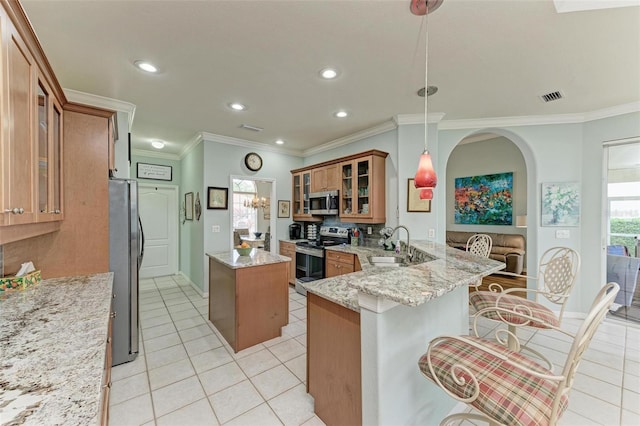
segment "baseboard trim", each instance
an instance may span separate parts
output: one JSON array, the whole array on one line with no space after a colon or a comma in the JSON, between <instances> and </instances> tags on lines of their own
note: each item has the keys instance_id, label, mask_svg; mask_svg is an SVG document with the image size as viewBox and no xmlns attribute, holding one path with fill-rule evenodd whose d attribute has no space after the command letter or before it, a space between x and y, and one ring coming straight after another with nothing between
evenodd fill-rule
<instances>
[{"instance_id":1,"label":"baseboard trim","mask_svg":"<svg viewBox=\"0 0 640 426\"><path fill-rule=\"evenodd\" d=\"M194 283L191 281L189 277L185 275L181 270L178 274L179 275L183 277L198 294L204 298L208 298L209 295L209 291L205 292L201 289Z\"/></svg>"}]
</instances>

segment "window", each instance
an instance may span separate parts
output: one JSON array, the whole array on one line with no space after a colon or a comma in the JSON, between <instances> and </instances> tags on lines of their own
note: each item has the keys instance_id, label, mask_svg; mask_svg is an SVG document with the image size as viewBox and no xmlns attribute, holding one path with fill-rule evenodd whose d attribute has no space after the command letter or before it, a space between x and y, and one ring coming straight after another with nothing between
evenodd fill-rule
<instances>
[{"instance_id":1,"label":"window","mask_svg":"<svg viewBox=\"0 0 640 426\"><path fill-rule=\"evenodd\" d=\"M248 229L250 234L257 231L257 218L258 210L250 207L245 207L245 200L251 200L257 196L257 189L255 181L245 180L240 180L234 179L233 186L233 229Z\"/></svg>"},{"instance_id":2,"label":"window","mask_svg":"<svg viewBox=\"0 0 640 426\"><path fill-rule=\"evenodd\" d=\"M608 175L607 192L609 225L608 232L608 245L623 245L631 255L636 254L636 242L635 237L640 235L640 163L638 163L638 152L640 152L640 144L635 143L609 147L608 156Z\"/></svg>"}]
</instances>

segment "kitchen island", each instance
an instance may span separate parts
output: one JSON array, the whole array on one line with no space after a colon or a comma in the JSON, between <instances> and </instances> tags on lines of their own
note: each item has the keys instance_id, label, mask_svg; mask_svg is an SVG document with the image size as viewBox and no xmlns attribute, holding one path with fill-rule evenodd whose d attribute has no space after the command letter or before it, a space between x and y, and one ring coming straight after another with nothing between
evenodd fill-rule
<instances>
[{"instance_id":1,"label":"kitchen island","mask_svg":"<svg viewBox=\"0 0 640 426\"><path fill-rule=\"evenodd\" d=\"M314 397L316 414L328 424L364 424L368 425L407 424L437 424L454 406L455 402L422 376L417 366L418 359L425 352L430 339L443 334L468 334L468 285L505 267L503 263L480 257L430 241L410 242L415 258L406 266L391 268L371 265L370 256L394 256L393 252L385 252L376 247L333 246L326 249L357 255L363 271L303 284L309 293L307 304L307 338L308 392Z\"/></svg>"},{"instance_id":2,"label":"kitchen island","mask_svg":"<svg viewBox=\"0 0 640 426\"><path fill-rule=\"evenodd\" d=\"M93 275L48 279L26 290L0 294L0 424L55 425L92 425L104 423L108 406L110 358L108 338L112 297L113 273L102 273Z\"/></svg>"},{"instance_id":3,"label":"kitchen island","mask_svg":"<svg viewBox=\"0 0 640 426\"><path fill-rule=\"evenodd\" d=\"M249 256L240 256L236 251L208 254L209 260L209 319L228 342L232 349L236 352L282 335L281 328L288 324L289 308L289 266L290 258L253 248Z\"/></svg>"}]
</instances>

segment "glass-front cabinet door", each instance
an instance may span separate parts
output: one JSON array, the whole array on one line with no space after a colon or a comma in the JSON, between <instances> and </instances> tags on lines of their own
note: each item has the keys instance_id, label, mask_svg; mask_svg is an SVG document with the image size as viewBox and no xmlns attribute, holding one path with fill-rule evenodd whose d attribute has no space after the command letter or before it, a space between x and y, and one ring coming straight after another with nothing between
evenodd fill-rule
<instances>
[{"instance_id":1,"label":"glass-front cabinet door","mask_svg":"<svg viewBox=\"0 0 640 426\"><path fill-rule=\"evenodd\" d=\"M308 220L312 217L310 213L310 206L309 195L311 191L311 171L305 171L303 172L298 172L293 174L293 187L292 191L293 197L293 210L292 212L293 220Z\"/></svg>"},{"instance_id":2,"label":"glass-front cabinet door","mask_svg":"<svg viewBox=\"0 0 640 426\"><path fill-rule=\"evenodd\" d=\"M340 216L343 218L350 218L356 220L362 218L371 218L370 204L371 174L371 157L362 158L341 163L341 195Z\"/></svg>"},{"instance_id":3,"label":"glass-front cabinet door","mask_svg":"<svg viewBox=\"0 0 640 426\"><path fill-rule=\"evenodd\" d=\"M49 88L43 81L38 80L37 92L37 125L36 129L38 169L38 222L62 220L62 108L50 93Z\"/></svg>"}]
</instances>

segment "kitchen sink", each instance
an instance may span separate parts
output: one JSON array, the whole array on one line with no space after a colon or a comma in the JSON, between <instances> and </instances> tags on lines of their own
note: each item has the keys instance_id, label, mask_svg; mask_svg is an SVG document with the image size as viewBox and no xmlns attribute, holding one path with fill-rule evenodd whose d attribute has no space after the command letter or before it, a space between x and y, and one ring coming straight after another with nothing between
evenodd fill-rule
<instances>
[{"instance_id":1,"label":"kitchen sink","mask_svg":"<svg viewBox=\"0 0 640 426\"><path fill-rule=\"evenodd\" d=\"M385 267L395 267L406 266L407 264L404 259L405 258L394 256L369 256L368 258L370 263L374 266Z\"/></svg>"}]
</instances>

